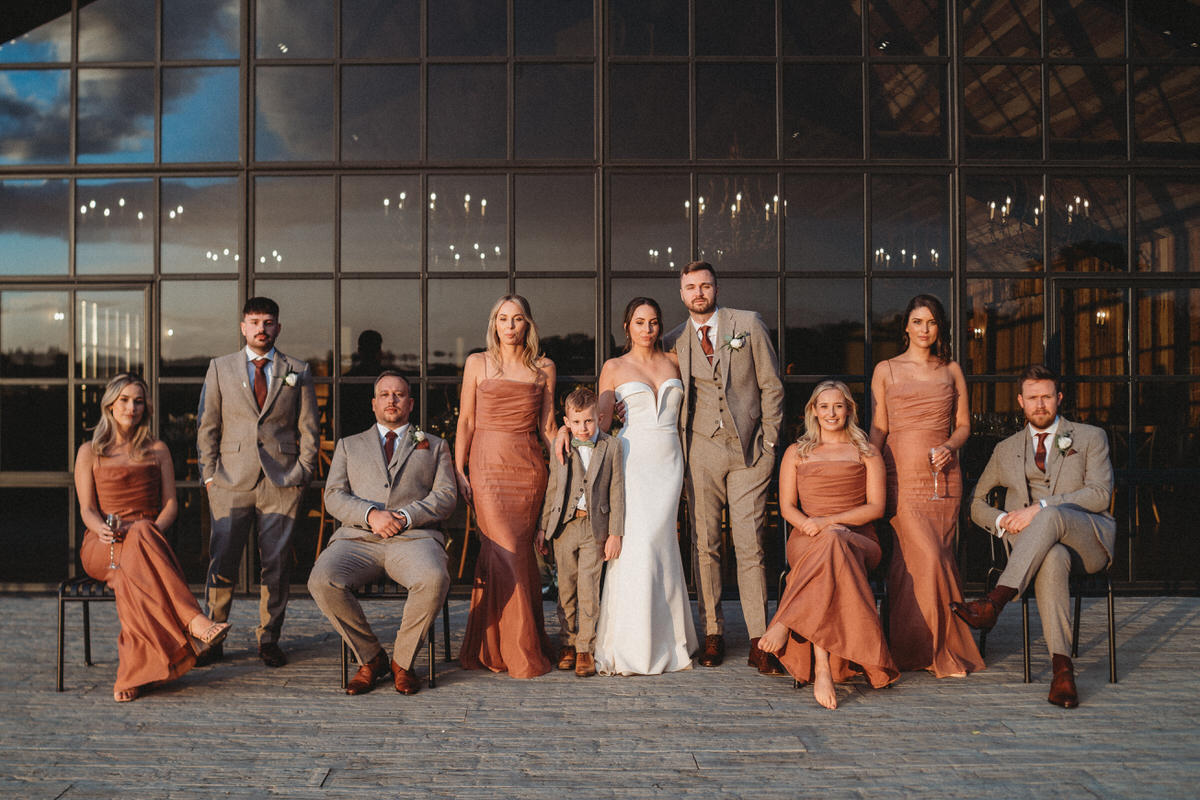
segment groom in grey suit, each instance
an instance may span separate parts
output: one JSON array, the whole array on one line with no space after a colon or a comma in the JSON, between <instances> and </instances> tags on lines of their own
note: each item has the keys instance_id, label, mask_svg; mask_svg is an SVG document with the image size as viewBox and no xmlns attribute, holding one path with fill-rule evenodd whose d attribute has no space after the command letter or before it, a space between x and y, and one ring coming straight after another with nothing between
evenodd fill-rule
<instances>
[{"instance_id":1,"label":"groom in grey suit","mask_svg":"<svg viewBox=\"0 0 1200 800\"><path fill-rule=\"evenodd\" d=\"M315 472L319 439L319 421L312 376L307 363L286 356L273 347L280 330L278 304L266 297L252 297L245 302L240 330L247 344L243 350L211 360L200 398L198 417L198 458L212 513L209 567L206 582L206 599L210 618L223 623L228 617L239 563L252 525L257 524L261 574L259 656L268 667L282 667L287 659L278 644L289 593L293 530L303 491ZM216 646L206 653L205 663L221 659L222 651Z\"/></svg>"},{"instance_id":2,"label":"groom in grey suit","mask_svg":"<svg viewBox=\"0 0 1200 800\"><path fill-rule=\"evenodd\" d=\"M397 692L415 695L421 684L412 669L416 655L446 597L450 584L443 535L436 526L452 514L457 502L457 490L448 445L441 439L421 431L408 423L413 404L408 382L397 373L386 371L376 380L372 405L377 422L370 430L339 440L332 459L324 493L327 511L344 524L336 530L311 571L308 587L317 604L355 654L361 666L345 690L352 695L367 693L390 668ZM352 588L381 579L384 573L409 591L390 660L363 614Z\"/></svg>"},{"instance_id":3,"label":"groom in grey suit","mask_svg":"<svg viewBox=\"0 0 1200 800\"><path fill-rule=\"evenodd\" d=\"M681 297L691 317L664 337L664 349L677 354L685 395L681 416L686 464L685 482L696 549L700 622L706 637L698 662L706 666L720 665L725 653L720 554L722 510L728 505L731 532L737 563L740 601L751 642L749 663L765 674L784 674L774 658L756 646L766 627L767 595L763 543L763 531L767 489L774 467L783 414L783 388L769 332L758 312L716 307L718 289L715 269L707 262L692 262L681 270Z\"/></svg>"},{"instance_id":4,"label":"groom in grey suit","mask_svg":"<svg viewBox=\"0 0 1200 800\"><path fill-rule=\"evenodd\" d=\"M975 629L991 630L1002 607L1033 584L1045 639L1052 658L1053 677L1048 702L1070 709L1079 704L1070 654L1069 575L1073 562L1090 575L1110 565L1116 536L1115 521L1109 512L1113 482L1107 437L1103 429L1065 419L1057 413L1063 395L1057 374L1042 365L1034 365L1021 376L1018 401L1029 424L997 446L975 488L971 509L972 520L992 534L1004 539L1010 549L1007 565L991 593L980 600L951 604L951 609ZM990 506L985 498L997 486L1006 489L1003 511Z\"/></svg>"}]
</instances>

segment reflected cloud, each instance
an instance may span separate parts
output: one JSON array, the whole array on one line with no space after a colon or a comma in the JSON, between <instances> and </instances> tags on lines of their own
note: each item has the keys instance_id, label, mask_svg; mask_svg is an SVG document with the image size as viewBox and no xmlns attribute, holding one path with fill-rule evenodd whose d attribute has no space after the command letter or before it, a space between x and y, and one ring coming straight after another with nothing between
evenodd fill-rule
<instances>
[{"instance_id":1,"label":"reflected cloud","mask_svg":"<svg viewBox=\"0 0 1200 800\"><path fill-rule=\"evenodd\" d=\"M67 70L28 70L24 71L0 71L0 163L10 164L31 163L65 163L69 156L69 74Z\"/></svg>"}]
</instances>

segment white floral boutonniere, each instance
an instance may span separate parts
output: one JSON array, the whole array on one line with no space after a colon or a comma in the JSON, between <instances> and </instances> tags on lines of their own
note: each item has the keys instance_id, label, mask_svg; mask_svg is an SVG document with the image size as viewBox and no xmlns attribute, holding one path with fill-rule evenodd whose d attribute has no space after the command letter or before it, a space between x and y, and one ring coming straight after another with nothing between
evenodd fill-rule
<instances>
[{"instance_id":1,"label":"white floral boutonniere","mask_svg":"<svg viewBox=\"0 0 1200 800\"><path fill-rule=\"evenodd\" d=\"M289 371L284 378L284 382L287 386L292 387L296 385L299 376L293 371Z\"/></svg>"},{"instance_id":2,"label":"white floral boutonniere","mask_svg":"<svg viewBox=\"0 0 1200 800\"><path fill-rule=\"evenodd\" d=\"M425 433L418 427L414 425L411 429L410 434L410 439L416 449L420 450L429 448L429 444Z\"/></svg>"},{"instance_id":3,"label":"white floral boutonniere","mask_svg":"<svg viewBox=\"0 0 1200 800\"><path fill-rule=\"evenodd\" d=\"M1055 441L1055 445L1061 455L1066 456L1073 454L1075 451L1071 449L1073 443L1072 434L1072 430L1056 435Z\"/></svg>"},{"instance_id":4,"label":"white floral boutonniere","mask_svg":"<svg viewBox=\"0 0 1200 800\"><path fill-rule=\"evenodd\" d=\"M735 331L734 335L724 337L723 349L734 351L740 350L744 347L749 336L749 333L740 333Z\"/></svg>"}]
</instances>

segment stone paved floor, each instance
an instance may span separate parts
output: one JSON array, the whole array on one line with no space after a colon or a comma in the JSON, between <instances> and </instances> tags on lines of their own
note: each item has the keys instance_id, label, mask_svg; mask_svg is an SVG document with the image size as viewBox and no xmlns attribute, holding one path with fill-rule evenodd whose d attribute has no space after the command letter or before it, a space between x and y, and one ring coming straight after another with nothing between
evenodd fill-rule
<instances>
[{"instance_id":1,"label":"stone paved floor","mask_svg":"<svg viewBox=\"0 0 1200 800\"><path fill-rule=\"evenodd\" d=\"M711 798L719 797L1194 798L1200 791L1200 598L1118 598L1119 684L1108 684L1102 601L1085 602L1078 668L1082 707L1068 712L1046 704L1048 664L1036 639L1034 684L1021 683L1020 614L1011 608L989 640L989 669L962 680L908 673L893 688L841 687L838 711L819 709L806 689L792 690L790 680L763 678L745 666L745 629L730 631L731 656L724 666L657 677L578 679L564 672L525 682L442 664L438 687L404 698L385 685L365 697L349 698L338 689L337 641L307 596L293 599L283 642L293 662L279 671L263 668L252 653L253 598L238 598L226 662L198 670L132 704L116 706L110 698L115 669L115 612L108 603L93 609L95 667L83 667L78 606L69 608L66 692L54 692L54 598L0 596L0 796L23 798L317 798L350 797ZM382 631L391 631L400 608L385 602L367 610ZM465 622L466 602L451 602L454 652ZM727 620L740 618L736 604L728 604Z\"/></svg>"}]
</instances>

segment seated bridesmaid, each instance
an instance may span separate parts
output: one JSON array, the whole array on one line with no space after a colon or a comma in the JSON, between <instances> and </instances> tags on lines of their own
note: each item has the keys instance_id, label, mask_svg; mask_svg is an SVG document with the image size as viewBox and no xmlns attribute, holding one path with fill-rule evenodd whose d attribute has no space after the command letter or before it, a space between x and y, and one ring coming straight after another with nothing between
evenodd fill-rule
<instances>
[{"instance_id":1,"label":"seated bridesmaid","mask_svg":"<svg viewBox=\"0 0 1200 800\"><path fill-rule=\"evenodd\" d=\"M779 480L780 512L792 528L787 544L788 580L776 613L758 647L775 655L798 682L812 682L816 701L827 709L838 707L834 683L846 681L862 671L875 689L886 686L900 675L887 647L866 574L881 560L881 551L871 523L884 514L886 474L883 459L857 423L857 408L845 383L827 380L816 387L805 408L805 432L783 455Z\"/></svg>"},{"instance_id":2,"label":"seated bridesmaid","mask_svg":"<svg viewBox=\"0 0 1200 800\"><path fill-rule=\"evenodd\" d=\"M91 440L80 447L75 463L75 482L86 533L80 549L82 565L90 577L107 582L114 592L120 627L114 701L133 701L148 686L179 677L194 666L196 655L225 639L230 625L213 621L203 614L184 579L179 563L162 533L176 518L178 510L172 461L166 445L151 436L147 386L140 377L123 373L109 381L101 401L102 415Z\"/></svg>"}]
</instances>

